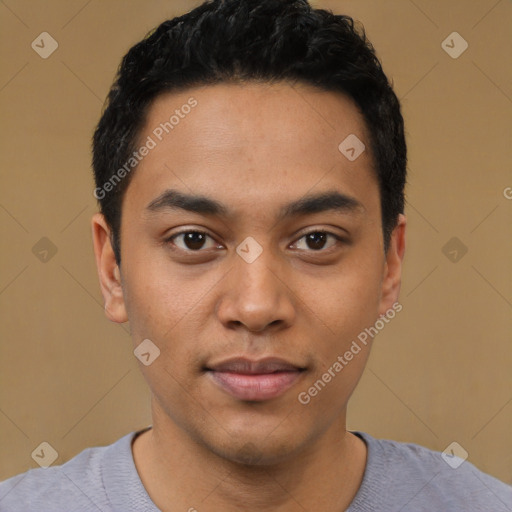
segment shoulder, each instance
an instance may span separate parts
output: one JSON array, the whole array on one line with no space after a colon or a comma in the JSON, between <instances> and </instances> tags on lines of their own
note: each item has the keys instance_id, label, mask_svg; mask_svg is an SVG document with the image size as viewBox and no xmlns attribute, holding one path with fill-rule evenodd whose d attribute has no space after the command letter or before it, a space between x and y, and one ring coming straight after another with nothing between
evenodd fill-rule
<instances>
[{"instance_id":1,"label":"shoulder","mask_svg":"<svg viewBox=\"0 0 512 512\"><path fill-rule=\"evenodd\" d=\"M382 493L380 501L381 510L413 510L417 511L430 510L464 510L470 512L488 511L488 510L508 512L512 511L512 487L481 471L468 461L458 458L451 453L446 456L441 453L413 443L402 443L397 441L376 439L364 432L355 433L364 440L368 448L367 466L358 497L360 493L366 494L368 499L375 499L378 492L383 492L388 505L382 507Z\"/></svg>"},{"instance_id":2,"label":"shoulder","mask_svg":"<svg viewBox=\"0 0 512 512\"><path fill-rule=\"evenodd\" d=\"M57 466L33 469L13 477L0 483L0 511L19 512L56 510L79 511L106 510L110 509L108 496L105 489L104 480L107 461L113 462L111 456L121 460L134 433L130 433L109 446L90 448L86 449L64 464Z\"/></svg>"}]
</instances>

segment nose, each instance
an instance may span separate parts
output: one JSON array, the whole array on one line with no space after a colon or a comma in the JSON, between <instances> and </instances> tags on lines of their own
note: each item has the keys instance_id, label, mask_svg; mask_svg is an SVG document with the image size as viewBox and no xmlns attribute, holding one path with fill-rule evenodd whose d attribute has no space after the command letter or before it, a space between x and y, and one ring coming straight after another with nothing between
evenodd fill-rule
<instances>
[{"instance_id":1,"label":"nose","mask_svg":"<svg viewBox=\"0 0 512 512\"><path fill-rule=\"evenodd\" d=\"M234 268L227 274L221 296L218 301L216 310L218 318L226 327L231 329L243 326L249 331L258 333L270 329L276 330L288 327L294 322L296 312L295 303L297 299L286 283L286 277L273 260L270 251L263 251L258 258L250 264L237 255L234 255Z\"/></svg>"}]
</instances>

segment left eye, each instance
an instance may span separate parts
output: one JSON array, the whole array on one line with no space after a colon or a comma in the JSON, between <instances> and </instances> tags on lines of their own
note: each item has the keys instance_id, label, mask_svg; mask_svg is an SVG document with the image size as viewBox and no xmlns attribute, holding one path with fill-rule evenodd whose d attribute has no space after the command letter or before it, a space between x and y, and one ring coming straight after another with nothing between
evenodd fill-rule
<instances>
[{"instance_id":1,"label":"left eye","mask_svg":"<svg viewBox=\"0 0 512 512\"><path fill-rule=\"evenodd\" d=\"M336 245L336 243L341 240L339 237L327 232L321 231L316 231L305 234L293 245L299 249L308 250L319 251L323 249L328 249ZM327 248L326 246L327 242L329 238L333 241ZM304 241L306 247L299 247L301 241Z\"/></svg>"}]
</instances>

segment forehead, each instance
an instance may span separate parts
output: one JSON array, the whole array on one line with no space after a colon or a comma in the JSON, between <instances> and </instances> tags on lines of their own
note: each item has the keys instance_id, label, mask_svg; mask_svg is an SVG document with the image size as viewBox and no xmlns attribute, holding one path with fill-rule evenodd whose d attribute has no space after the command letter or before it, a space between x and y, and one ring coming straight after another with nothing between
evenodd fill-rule
<instances>
[{"instance_id":1,"label":"forehead","mask_svg":"<svg viewBox=\"0 0 512 512\"><path fill-rule=\"evenodd\" d=\"M127 191L127 201L140 208L169 188L215 197L233 206L279 202L286 196L294 197L304 195L311 189L318 186L323 191L333 187L349 195L364 195L364 188L375 190L376 185L371 156L366 149L356 160L351 161L340 151L339 146L348 137L355 137L369 147L366 127L361 114L352 101L339 93L327 92L305 85L248 83L244 84L223 84L193 88L177 93L164 94L157 98L149 109L144 127L139 138L139 147L150 142L152 149L142 158L135 171Z\"/></svg>"}]
</instances>

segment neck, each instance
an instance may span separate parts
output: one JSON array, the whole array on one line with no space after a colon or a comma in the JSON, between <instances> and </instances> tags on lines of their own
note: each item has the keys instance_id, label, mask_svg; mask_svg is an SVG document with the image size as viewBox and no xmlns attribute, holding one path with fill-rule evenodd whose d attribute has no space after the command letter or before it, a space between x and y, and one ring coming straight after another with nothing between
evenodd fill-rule
<instances>
[{"instance_id":1,"label":"neck","mask_svg":"<svg viewBox=\"0 0 512 512\"><path fill-rule=\"evenodd\" d=\"M232 512L243 510L249 512L290 512L300 510L322 510L326 512L338 512L346 509L355 496L362 480L366 463L366 445L360 438L346 431L344 416L330 426L324 435L299 452L273 464L243 464L221 457L195 440L167 417L153 416L153 428L140 435L133 444L134 461L144 486L154 503L164 512L175 510L187 510L201 512L219 511Z\"/></svg>"}]
</instances>

